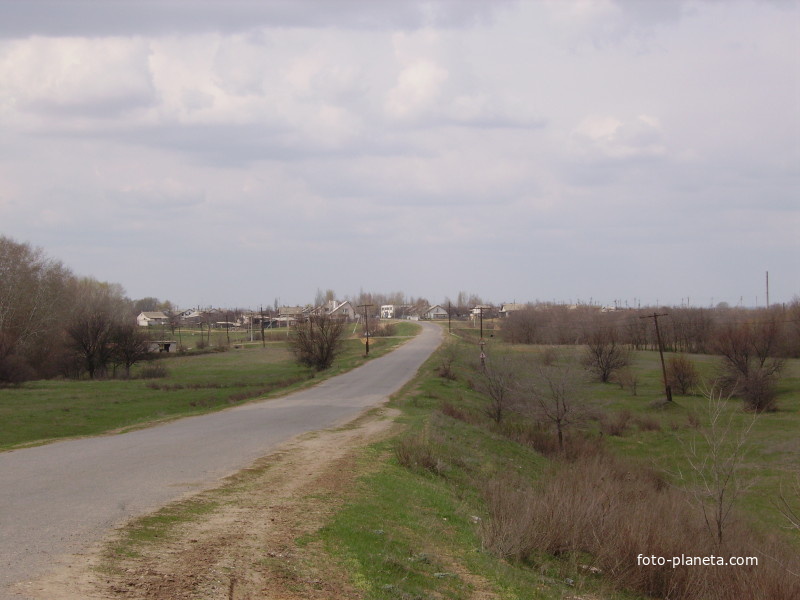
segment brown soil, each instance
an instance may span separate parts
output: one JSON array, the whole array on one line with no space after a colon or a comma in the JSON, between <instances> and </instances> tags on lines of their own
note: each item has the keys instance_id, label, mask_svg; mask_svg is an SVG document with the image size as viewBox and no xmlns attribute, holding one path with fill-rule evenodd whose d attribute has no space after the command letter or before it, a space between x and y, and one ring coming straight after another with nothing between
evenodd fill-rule
<instances>
[{"instance_id":1,"label":"brown soil","mask_svg":"<svg viewBox=\"0 0 800 600\"><path fill-rule=\"evenodd\" d=\"M124 527L89 554L69 557L68 561L45 579L22 586L21 592L29 597L52 600L165 599L173 600L318 599L358 598L362 594L350 585L346 574L327 557L318 541L298 545L297 540L318 530L341 503L364 466L356 464L362 447L389 434L394 424L390 414L386 410L363 417L347 428L320 432L303 436L227 480L221 488L201 494L200 498L219 503L216 508L191 521L175 527L158 543L137 544L134 558L114 555L114 546L126 536Z\"/></svg>"}]
</instances>

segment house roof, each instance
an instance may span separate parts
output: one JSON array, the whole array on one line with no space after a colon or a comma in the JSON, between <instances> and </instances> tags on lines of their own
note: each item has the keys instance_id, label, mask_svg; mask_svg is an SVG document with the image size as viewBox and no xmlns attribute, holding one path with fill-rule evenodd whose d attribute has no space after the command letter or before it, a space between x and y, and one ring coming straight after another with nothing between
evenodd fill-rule
<instances>
[{"instance_id":1,"label":"house roof","mask_svg":"<svg viewBox=\"0 0 800 600\"><path fill-rule=\"evenodd\" d=\"M142 312L139 316L149 319L168 319L167 315L160 311L156 311L154 312Z\"/></svg>"}]
</instances>

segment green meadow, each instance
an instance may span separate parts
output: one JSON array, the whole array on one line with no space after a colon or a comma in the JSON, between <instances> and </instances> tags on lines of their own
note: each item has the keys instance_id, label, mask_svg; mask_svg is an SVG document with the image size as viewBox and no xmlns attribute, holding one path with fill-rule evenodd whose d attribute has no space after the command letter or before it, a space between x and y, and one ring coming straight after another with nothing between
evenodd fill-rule
<instances>
[{"instance_id":1,"label":"green meadow","mask_svg":"<svg viewBox=\"0 0 800 600\"><path fill-rule=\"evenodd\" d=\"M69 380L65 379L33 381L17 386L0 388L0 450L66 438L116 432L175 418L219 410L244 402L281 395L354 368L366 360L364 343L356 336L346 339L342 353L331 368L321 373L297 364L288 348L286 330L270 332L270 341L249 343L243 334L229 346L211 346L226 350L172 355L134 365L130 379ZM414 335L418 326L410 323L399 323L394 337L373 338L370 343L370 358L378 357ZM221 344L226 332L217 332L211 343Z\"/></svg>"}]
</instances>

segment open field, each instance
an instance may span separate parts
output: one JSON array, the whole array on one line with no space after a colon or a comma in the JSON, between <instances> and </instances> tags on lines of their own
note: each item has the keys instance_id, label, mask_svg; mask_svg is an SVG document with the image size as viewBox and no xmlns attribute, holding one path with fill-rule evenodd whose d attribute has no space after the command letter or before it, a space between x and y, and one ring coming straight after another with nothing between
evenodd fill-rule
<instances>
[{"instance_id":1,"label":"open field","mask_svg":"<svg viewBox=\"0 0 800 600\"><path fill-rule=\"evenodd\" d=\"M64 379L35 381L12 387L0 388L0 449L69 437L93 435L142 426L167 419L219 410L245 401L279 395L353 368L364 362L364 344L357 338L346 339L344 351L330 370L320 373L296 364L286 344L286 332L281 341L269 341L264 348L260 342L235 346L223 352L171 356L134 366L131 379L82 380L78 381ZM408 323L399 323L396 337L371 339L370 358L380 356L415 333L418 326ZM150 379L139 378L142 370L154 364L166 369L166 376Z\"/></svg>"}]
</instances>

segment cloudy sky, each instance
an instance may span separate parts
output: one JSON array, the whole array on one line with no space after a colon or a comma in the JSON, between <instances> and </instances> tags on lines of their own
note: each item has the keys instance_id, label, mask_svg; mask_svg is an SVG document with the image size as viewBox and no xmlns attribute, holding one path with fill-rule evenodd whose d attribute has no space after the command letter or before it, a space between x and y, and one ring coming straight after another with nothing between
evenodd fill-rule
<instances>
[{"instance_id":1,"label":"cloudy sky","mask_svg":"<svg viewBox=\"0 0 800 600\"><path fill-rule=\"evenodd\" d=\"M184 306L250 306L312 302L317 289L333 289L340 295L399 291L438 302L463 290L496 302L546 300L633 304L765 303L765 271L769 270L771 302L790 301L800 290L800 1L563 0L559 1L206 0L0 0L0 234L40 247L79 274L122 284L130 297L158 296Z\"/></svg>"}]
</instances>

